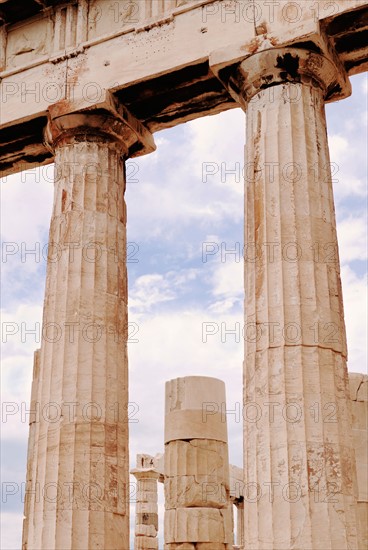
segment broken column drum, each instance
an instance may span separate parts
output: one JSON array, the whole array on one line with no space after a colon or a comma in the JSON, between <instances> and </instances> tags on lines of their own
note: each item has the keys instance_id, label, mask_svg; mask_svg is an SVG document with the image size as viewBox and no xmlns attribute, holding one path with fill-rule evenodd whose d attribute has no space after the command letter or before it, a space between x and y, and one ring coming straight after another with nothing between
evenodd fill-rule
<instances>
[{"instance_id":1,"label":"broken column drum","mask_svg":"<svg viewBox=\"0 0 368 550\"><path fill-rule=\"evenodd\" d=\"M233 541L232 526L232 506L229 499L229 472L226 417L221 411L221 403L225 408L225 387L223 382L213 378L194 376L171 380L166 383L165 406L165 544L165 550L231 550Z\"/></svg>"},{"instance_id":2,"label":"broken column drum","mask_svg":"<svg viewBox=\"0 0 368 550\"><path fill-rule=\"evenodd\" d=\"M150 455L138 454L136 467L131 472L137 481L135 496L136 505L135 506L135 529L134 550L158 550L158 489L157 487L160 474L153 466L153 460Z\"/></svg>"}]
</instances>

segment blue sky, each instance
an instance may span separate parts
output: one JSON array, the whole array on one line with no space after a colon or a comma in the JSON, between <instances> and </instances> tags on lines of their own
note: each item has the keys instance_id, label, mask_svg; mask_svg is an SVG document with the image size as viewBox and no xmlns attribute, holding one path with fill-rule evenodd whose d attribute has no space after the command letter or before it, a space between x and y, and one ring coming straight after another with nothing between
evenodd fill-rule
<instances>
[{"instance_id":1,"label":"blue sky","mask_svg":"<svg viewBox=\"0 0 368 550\"><path fill-rule=\"evenodd\" d=\"M238 412L228 416L230 461L238 466L242 465L242 431L239 415L241 400L243 342L229 333L225 338L223 330L243 325L243 271L241 254L243 239L243 181L241 177L245 134L245 115L239 108L216 116L203 118L156 134L157 152L129 162L127 190L128 220L129 319L136 333L129 344L130 378L130 401L136 403L135 421L130 424L130 460L133 468L138 451L153 454L163 451L164 382L170 378L194 374L218 377L225 381L227 390L227 408ZM2 517L1 548L8 550L20 548L23 506L18 488L25 479L28 426L21 414L22 407L28 407L33 364L33 351L39 347L34 335L24 333L41 323L46 264L44 247L47 242L53 190L52 177L52 166L9 177L1 182L1 224L2 240L14 254L2 257L1 268L2 294L2 401L14 404L14 414L1 419L2 482L14 483L14 495L2 495ZM326 106L331 157L335 167L334 186L349 354L348 371L365 373L367 320L366 309L367 241L367 76L352 77L353 95L349 99ZM203 341L204 322L216 332ZM4 333L4 327L14 327L14 335ZM36 254L26 254L26 249L36 249ZM237 254L225 254L232 249L237 250Z\"/></svg>"}]
</instances>

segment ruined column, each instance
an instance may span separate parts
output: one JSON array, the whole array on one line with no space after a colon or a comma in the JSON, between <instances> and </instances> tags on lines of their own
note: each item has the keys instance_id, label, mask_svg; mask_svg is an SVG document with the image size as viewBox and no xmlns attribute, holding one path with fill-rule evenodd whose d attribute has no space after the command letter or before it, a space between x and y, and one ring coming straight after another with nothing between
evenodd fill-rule
<instances>
[{"instance_id":1,"label":"ruined column","mask_svg":"<svg viewBox=\"0 0 368 550\"><path fill-rule=\"evenodd\" d=\"M239 547L239 549L243 549L244 547L244 501L242 500L243 501L239 501L236 503L237 515L237 523L236 542Z\"/></svg>"},{"instance_id":2,"label":"ruined column","mask_svg":"<svg viewBox=\"0 0 368 550\"><path fill-rule=\"evenodd\" d=\"M33 431L33 450L29 457L30 471L27 486L27 504L23 548L29 550L81 550L92 549L127 550L129 546L129 515L128 488L129 480L127 404L128 400L126 237L125 176L124 160L131 155L153 150L152 136L126 110L115 105L108 94L95 110L81 109L73 110L70 104L57 104L50 109L46 138L55 155L55 190L50 232L41 348L39 355L37 398L40 414Z\"/></svg>"},{"instance_id":3,"label":"ruined column","mask_svg":"<svg viewBox=\"0 0 368 550\"><path fill-rule=\"evenodd\" d=\"M229 472L226 417L224 413L225 407L225 387L222 381L208 377L193 376L171 380L166 383L165 408L165 478L164 482L165 498L165 550L231 550L233 541L231 506L229 495Z\"/></svg>"},{"instance_id":4,"label":"ruined column","mask_svg":"<svg viewBox=\"0 0 368 550\"><path fill-rule=\"evenodd\" d=\"M246 109L247 121L245 179L245 325L244 402L245 548L255 550L311 549L338 550L357 548L356 499L356 477L346 361L347 355L337 238L325 113L325 101L349 94L350 86L337 59L319 54L317 45L313 50L274 47L268 42L257 52L240 62L227 81L233 94Z\"/></svg>"},{"instance_id":5,"label":"ruined column","mask_svg":"<svg viewBox=\"0 0 368 550\"><path fill-rule=\"evenodd\" d=\"M352 408L352 430L354 443L357 473L358 497L357 503L359 550L365 550L368 546L368 376L356 373L349 373L349 379L350 393Z\"/></svg>"},{"instance_id":6,"label":"ruined column","mask_svg":"<svg viewBox=\"0 0 368 550\"><path fill-rule=\"evenodd\" d=\"M137 480L135 496L136 503L135 516L135 531L134 550L158 550L158 489L157 485L160 474L154 467L153 463L153 459L150 455L138 454L136 466L131 472Z\"/></svg>"},{"instance_id":7,"label":"ruined column","mask_svg":"<svg viewBox=\"0 0 368 550\"><path fill-rule=\"evenodd\" d=\"M230 473L230 499L233 506L232 510L234 511L234 505L236 509L236 528L235 545L233 545L233 550L242 550L244 546L244 474L243 469L231 464L229 465Z\"/></svg>"}]
</instances>

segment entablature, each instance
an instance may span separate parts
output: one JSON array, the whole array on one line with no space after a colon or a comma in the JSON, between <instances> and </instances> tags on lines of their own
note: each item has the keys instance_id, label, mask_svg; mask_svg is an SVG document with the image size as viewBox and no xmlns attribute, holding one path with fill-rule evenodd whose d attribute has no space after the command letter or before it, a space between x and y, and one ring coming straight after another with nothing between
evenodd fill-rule
<instances>
[{"instance_id":1,"label":"entablature","mask_svg":"<svg viewBox=\"0 0 368 550\"><path fill-rule=\"evenodd\" d=\"M51 0L28 1L16 11L16 2L8 0L0 3L0 11L3 23L0 27L0 174L4 175L53 161L43 142L43 130L50 105L63 101L74 101L80 99L94 106L108 90L152 133L207 114L213 114L239 106L211 69L209 59L214 51L240 46L245 56L255 52L266 39L274 46L289 43L309 47L312 37L321 36L321 40L335 52L347 74L355 74L367 69L368 58L367 47L368 19L367 0L302 0L293 2L286 0L157 0L85 0L62 2Z\"/></svg>"}]
</instances>

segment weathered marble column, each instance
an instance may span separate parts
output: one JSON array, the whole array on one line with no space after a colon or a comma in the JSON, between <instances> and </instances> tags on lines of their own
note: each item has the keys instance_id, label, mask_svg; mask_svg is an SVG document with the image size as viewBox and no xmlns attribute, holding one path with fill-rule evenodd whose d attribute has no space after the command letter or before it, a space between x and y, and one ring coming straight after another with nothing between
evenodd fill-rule
<instances>
[{"instance_id":1,"label":"weathered marble column","mask_svg":"<svg viewBox=\"0 0 368 550\"><path fill-rule=\"evenodd\" d=\"M165 550L231 550L233 541L231 505L229 498L229 472L226 415L221 412L225 407L225 387L222 381L207 377L194 376L171 380L166 383L165 416Z\"/></svg>"},{"instance_id":2,"label":"weathered marble column","mask_svg":"<svg viewBox=\"0 0 368 550\"><path fill-rule=\"evenodd\" d=\"M158 490L157 486L160 473L154 468L152 457L148 455L138 454L136 468L130 471L137 481L137 485L135 495L136 500L135 523L135 533L134 550L158 550Z\"/></svg>"},{"instance_id":3,"label":"weathered marble column","mask_svg":"<svg viewBox=\"0 0 368 550\"><path fill-rule=\"evenodd\" d=\"M152 136L124 109L119 109L107 95L104 102L94 110L70 111L72 106L61 104L51 108L46 137L55 154L55 191L50 233L41 349L39 355L37 398L39 417L33 429L33 448L30 452L23 548L29 550L83 550L92 549L127 550L129 546L129 507L127 487L129 483L127 406L128 400L126 238L125 175L124 160L133 152L153 150Z\"/></svg>"},{"instance_id":4,"label":"weathered marble column","mask_svg":"<svg viewBox=\"0 0 368 550\"><path fill-rule=\"evenodd\" d=\"M236 543L237 545L240 549L244 547L244 500L241 501L237 500L239 501L235 501L235 504L237 512L237 520L236 539Z\"/></svg>"},{"instance_id":5,"label":"weathered marble column","mask_svg":"<svg viewBox=\"0 0 368 550\"><path fill-rule=\"evenodd\" d=\"M244 400L245 548L256 550L329 550L358 549L356 514L356 473L351 425L351 410L346 362L347 355L337 239L324 101L343 96L349 85L337 60L306 49L273 47L265 42L265 49L254 54L239 63L229 83L247 112L245 180L245 327Z\"/></svg>"},{"instance_id":6,"label":"weathered marble column","mask_svg":"<svg viewBox=\"0 0 368 550\"><path fill-rule=\"evenodd\" d=\"M349 373L349 380L352 409L352 430L354 443L357 472L358 492L358 500L357 504L358 516L358 522L359 550L364 550L368 548L368 376L356 373Z\"/></svg>"},{"instance_id":7,"label":"weathered marble column","mask_svg":"<svg viewBox=\"0 0 368 550\"><path fill-rule=\"evenodd\" d=\"M27 457L27 469L26 478L28 487L26 488L30 490L31 480L33 475L34 469L33 461L35 457L34 455L35 439L37 424L39 421L38 392L40 361L40 351L39 349L34 352L33 376L31 392L29 426L28 448ZM30 509L32 499L32 494L26 490L24 504L23 536L22 548L24 549L29 527Z\"/></svg>"},{"instance_id":8,"label":"weathered marble column","mask_svg":"<svg viewBox=\"0 0 368 550\"><path fill-rule=\"evenodd\" d=\"M234 550L242 550L244 546L244 473L242 468L229 464L230 476L230 497L233 508L233 516L234 514L234 505L236 509L236 532Z\"/></svg>"}]
</instances>

